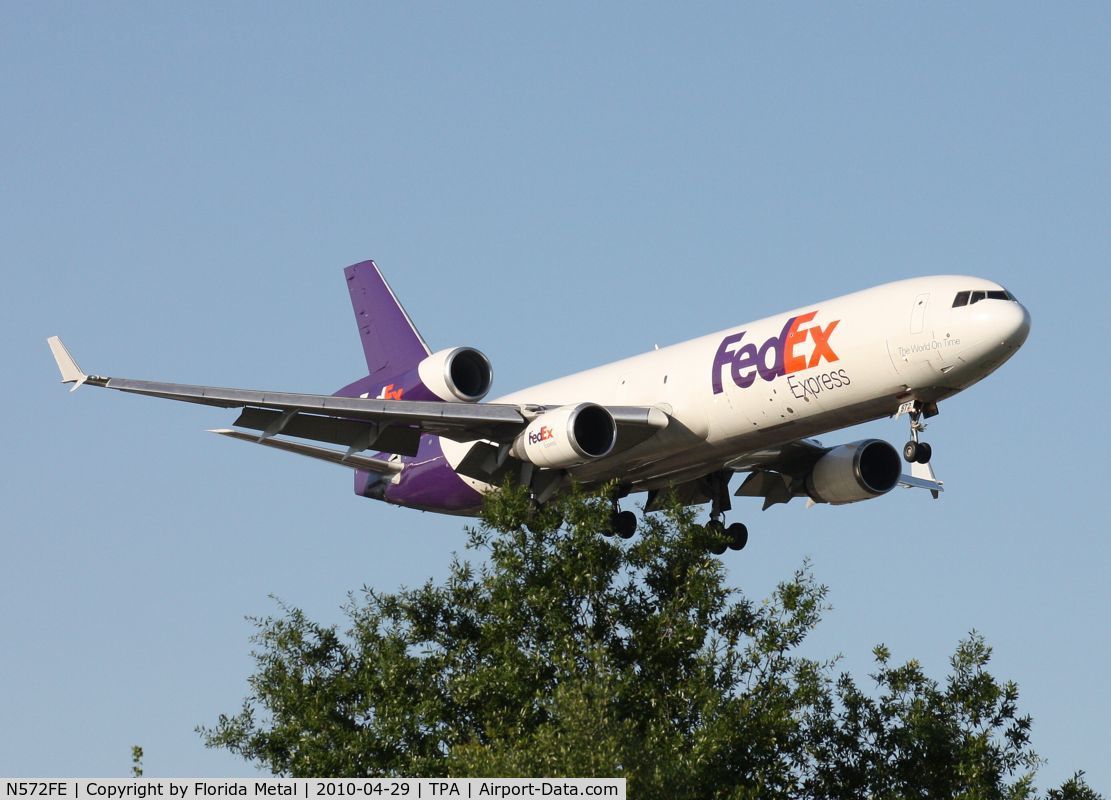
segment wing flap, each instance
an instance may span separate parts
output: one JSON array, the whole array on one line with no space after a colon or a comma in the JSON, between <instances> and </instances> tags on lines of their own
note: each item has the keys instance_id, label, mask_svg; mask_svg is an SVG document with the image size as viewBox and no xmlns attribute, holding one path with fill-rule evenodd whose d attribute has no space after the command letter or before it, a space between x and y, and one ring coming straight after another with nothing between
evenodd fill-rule
<instances>
[{"instance_id":1,"label":"wing flap","mask_svg":"<svg viewBox=\"0 0 1111 800\"><path fill-rule=\"evenodd\" d=\"M361 451L372 447L381 451L409 456L417 455L421 432L411 427L398 427L298 412L282 426L280 432L284 435L341 445ZM282 418L284 412L262 408L249 407L244 409L233 425L259 431L266 431Z\"/></svg>"},{"instance_id":2,"label":"wing flap","mask_svg":"<svg viewBox=\"0 0 1111 800\"><path fill-rule=\"evenodd\" d=\"M509 455L506 446L500 448L482 441L472 446L468 453L456 467L456 473L494 485L499 485L511 476L515 479L520 473L523 462Z\"/></svg>"},{"instance_id":3,"label":"wing flap","mask_svg":"<svg viewBox=\"0 0 1111 800\"><path fill-rule=\"evenodd\" d=\"M401 470L401 465L382 459L345 453L311 445L274 438L262 439L244 432L228 429L212 429L211 432L224 436L273 448L325 461L353 469L360 469L379 474L388 475L395 474Z\"/></svg>"},{"instance_id":4,"label":"wing flap","mask_svg":"<svg viewBox=\"0 0 1111 800\"><path fill-rule=\"evenodd\" d=\"M750 473L734 493L734 496L764 497L763 511L774 505L788 503L795 497L805 494L801 480L828 449L815 439L800 439L775 447L750 452L736 458L725 465L726 469Z\"/></svg>"},{"instance_id":5,"label":"wing flap","mask_svg":"<svg viewBox=\"0 0 1111 800\"><path fill-rule=\"evenodd\" d=\"M735 458L724 465L726 469L738 472L747 472L764 468L796 477L805 475L828 449L822 446L816 439L802 439L789 442L779 446L749 452Z\"/></svg>"}]
</instances>

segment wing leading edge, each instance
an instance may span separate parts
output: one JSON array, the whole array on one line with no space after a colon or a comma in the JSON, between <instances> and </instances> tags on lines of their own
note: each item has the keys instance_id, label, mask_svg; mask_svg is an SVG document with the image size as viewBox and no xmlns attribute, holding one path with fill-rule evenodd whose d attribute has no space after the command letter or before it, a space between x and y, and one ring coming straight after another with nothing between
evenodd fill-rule
<instances>
[{"instance_id":1,"label":"wing leading edge","mask_svg":"<svg viewBox=\"0 0 1111 800\"><path fill-rule=\"evenodd\" d=\"M260 431L258 437L245 434L232 437L264 443L281 434L347 446L347 462L353 453L372 448L402 455L415 455L421 434L430 434L464 442L485 440L507 445L546 407L488 403L454 403L373 399L202 386L90 375L83 372L61 340L57 336L47 339L64 383L75 383L71 391L84 384L141 395L221 407L244 409L234 425ZM623 450L667 426L670 417L655 407L607 407L616 422ZM330 461L335 459L315 451L336 452L313 447L312 452L284 448Z\"/></svg>"}]
</instances>

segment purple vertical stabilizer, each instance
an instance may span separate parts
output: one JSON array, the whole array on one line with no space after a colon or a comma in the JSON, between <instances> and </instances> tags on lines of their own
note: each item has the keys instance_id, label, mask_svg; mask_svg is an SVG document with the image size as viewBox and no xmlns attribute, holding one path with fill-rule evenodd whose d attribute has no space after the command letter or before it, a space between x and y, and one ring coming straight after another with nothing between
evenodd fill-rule
<instances>
[{"instance_id":1,"label":"purple vertical stabilizer","mask_svg":"<svg viewBox=\"0 0 1111 800\"><path fill-rule=\"evenodd\" d=\"M412 369L431 352L373 261L366 261L348 267L344 270L359 331L369 376L376 377L380 374L384 377L398 376Z\"/></svg>"},{"instance_id":2,"label":"purple vertical stabilizer","mask_svg":"<svg viewBox=\"0 0 1111 800\"><path fill-rule=\"evenodd\" d=\"M346 267L345 273L369 374L336 391L336 397L370 397L393 400L443 401L447 398L433 394L421 381L418 366L432 353L372 260ZM423 434L416 457L402 457L403 469L396 477L356 469L354 477L354 491L357 495L400 505L452 514L474 515L481 508L481 495L463 481L448 464L437 437ZM379 458L389 458L389 453L378 453Z\"/></svg>"}]
</instances>

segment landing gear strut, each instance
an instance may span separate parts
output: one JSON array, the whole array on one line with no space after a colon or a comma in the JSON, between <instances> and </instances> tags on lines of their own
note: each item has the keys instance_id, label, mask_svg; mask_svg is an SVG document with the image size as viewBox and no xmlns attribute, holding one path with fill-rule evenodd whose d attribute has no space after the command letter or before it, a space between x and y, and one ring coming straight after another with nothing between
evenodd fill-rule
<instances>
[{"instance_id":1,"label":"landing gear strut","mask_svg":"<svg viewBox=\"0 0 1111 800\"><path fill-rule=\"evenodd\" d=\"M720 472L709 476L711 487L711 504L710 521L704 526L710 540L709 551L716 555L722 555L727 548L738 551L746 546L748 539L748 529L743 523L732 523L726 527L722 519L724 511L730 510L731 502L728 492L728 483L732 473Z\"/></svg>"},{"instance_id":2,"label":"landing gear strut","mask_svg":"<svg viewBox=\"0 0 1111 800\"><path fill-rule=\"evenodd\" d=\"M615 535L623 539L629 539L634 535L638 522L635 514L631 511L621 511L618 499L627 495L628 489L611 498L612 510L607 534Z\"/></svg>"},{"instance_id":3,"label":"landing gear strut","mask_svg":"<svg viewBox=\"0 0 1111 800\"><path fill-rule=\"evenodd\" d=\"M938 411L935 403L924 404L916 401L908 412L910 420L911 439L903 447L903 457L909 463L928 464L932 456L932 448L928 443L919 441L919 434L926 429L927 425L921 420L923 416L928 417L936 415Z\"/></svg>"}]
</instances>

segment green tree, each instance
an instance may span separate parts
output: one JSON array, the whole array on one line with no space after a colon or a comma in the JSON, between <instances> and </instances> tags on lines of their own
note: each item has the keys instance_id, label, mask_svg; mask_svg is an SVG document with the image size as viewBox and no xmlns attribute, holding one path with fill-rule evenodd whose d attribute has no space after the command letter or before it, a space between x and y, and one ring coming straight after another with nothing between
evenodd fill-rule
<instances>
[{"instance_id":1,"label":"green tree","mask_svg":"<svg viewBox=\"0 0 1111 800\"><path fill-rule=\"evenodd\" d=\"M386 594L367 588L349 598L347 631L315 623L296 608L282 606L280 615L256 620L256 669L242 710L200 730L209 746L226 748L278 774L299 776L592 775L627 777L631 798L864 797L1031 797L1037 758L1029 744L1030 719L1019 715L1014 684L1000 684L985 670L991 651L977 634L959 645L944 688L924 675L916 661L892 667L887 649L877 647L876 693L867 694L847 675L835 675L835 664L802 657L798 648L822 618L827 592L804 566L760 603L725 585L722 562L706 553L709 534L679 505L644 518L641 535L630 543L601 536L611 509L603 498L575 494L536 510L523 492L509 489L490 497L480 526L470 531L468 547L487 556L478 567L456 557L446 581ZM1049 797L1096 797L1079 774Z\"/></svg>"}]
</instances>

